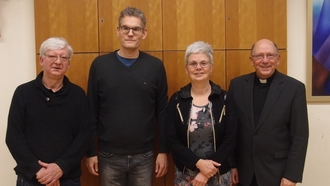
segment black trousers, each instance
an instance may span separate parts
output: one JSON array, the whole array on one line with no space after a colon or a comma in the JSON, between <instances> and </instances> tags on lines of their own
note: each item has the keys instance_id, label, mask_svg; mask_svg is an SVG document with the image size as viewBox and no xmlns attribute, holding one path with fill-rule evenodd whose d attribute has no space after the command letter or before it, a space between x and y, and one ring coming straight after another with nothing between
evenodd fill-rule
<instances>
[{"instance_id":1,"label":"black trousers","mask_svg":"<svg viewBox=\"0 0 330 186\"><path fill-rule=\"evenodd\" d=\"M250 186L258 186L255 175L254 175L251 183ZM238 184L238 186L242 186L244 185Z\"/></svg>"}]
</instances>

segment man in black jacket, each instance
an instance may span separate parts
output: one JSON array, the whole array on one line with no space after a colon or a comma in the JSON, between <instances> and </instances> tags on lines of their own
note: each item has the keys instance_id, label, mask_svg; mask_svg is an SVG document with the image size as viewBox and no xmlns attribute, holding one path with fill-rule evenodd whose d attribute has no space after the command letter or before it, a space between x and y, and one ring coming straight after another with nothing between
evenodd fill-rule
<instances>
[{"instance_id":1,"label":"man in black jacket","mask_svg":"<svg viewBox=\"0 0 330 186\"><path fill-rule=\"evenodd\" d=\"M236 165L232 172L232 181L242 186L294 186L297 182L301 182L306 154L308 139L308 123L306 97L304 84L295 79L281 73L276 70L276 66L280 64L280 56L276 44L271 41L266 39L261 39L252 46L250 60L255 69L255 72L235 78L231 81L228 93L228 110L236 115L238 123L237 144L236 148L235 161Z\"/></svg>"}]
</instances>

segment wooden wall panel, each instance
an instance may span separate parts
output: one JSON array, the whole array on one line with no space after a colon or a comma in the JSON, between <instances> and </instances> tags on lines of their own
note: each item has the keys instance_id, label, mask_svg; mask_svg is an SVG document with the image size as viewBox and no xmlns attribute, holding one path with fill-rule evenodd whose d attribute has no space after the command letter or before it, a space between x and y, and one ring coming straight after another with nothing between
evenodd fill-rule
<instances>
[{"instance_id":1,"label":"wooden wall panel","mask_svg":"<svg viewBox=\"0 0 330 186\"><path fill-rule=\"evenodd\" d=\"M36 46L36 51L39 52L39 47L43 41L50 37L63 37L68 40L70 44L73 48L75 52L98 52L98 26L97 1L93 0L73 0L35 0L34 6L35 10L35 24Z\"/></svg>"},{"instance_id":2,"label":"wooden wall panel","mask_svg":"<svg viewBox=\"0 0 330 186\"><path fill-rule=\"evenodd\" d=\"M86 158L85 156L81 162L82 174L83 175L79 178L81 178L81 186L101 186L100 176L99 178L99 176L95 176L89 173L88 169L86 165Z\"/></svg>"},{"instance_id":3,"label":"wooden wall panel","mask_svg":"<svg viewBox=\"0 0 330 186\"><path fill-rule=\"evenodd\" d=\"M158 58L159 59L163 61L163 52L151 51L143 51L153 56Z\"/></svg>"},{"instance_id":4,"label":"wooden wall panel","mask_svg":"<svg viewBox=\"0 0 330 186\"><path fill-rule=\"evenodd\" d=\"M120 13L124 8L128 6L132 6L140 8L145 14L147 21L146 27L148 30L148 34L145 40L142 41L140 49L144 51L162 51L162 13L161 4L161 0L138 0L140 1L132 0L111 0L113 1L105 0L99 0L99 20L100 42L100 52L109 52L119 48L120 46L119 40L117 36L116 29L118 26L118 18Z\"/></svg>"},{"instance_id":5,"label":"wooden wall panel","mask_svg":"<svg viewBox=\"0 0 330 186\"><path fill-rule=\"evenodd\" d=\"M225 52L223 51L214 51L213 56L214 64L212 74L210 78L213 82L219 85L224 89L226 89L226 71L225 56Z\"/></svg>"},{"instance_id":6,"label":"wooden wall panel","mask_svg":"<svg viewBox=\"0 0 330 186\"><path fill-rule=\"evenodd\" d=\"M163 34L164 50L185 50L188 45L195 41L201 40L210 43L214 49L224 49L225 33L225 19L224 0L179 0L181 1L173 0L163 0Z\"/></svg>"},{"instance_id":7,"label":"wooden wall panel","mask_svg":"<svg viewBox=\"0 0 330 186\"><path fill-rule=\"evenodd\" d=\"M279 48L286 49L287 45L286 43L287 39L286 30L287 26L286 15L286 0L275 0L277 1L269 0L227 0L226 3L226 49L250 49L251 45L258 40L263 38L267 38L277 43Z\"/></svg>"},{"instance_id":8,"label":"wooden wall panel","mask_svg":"<svg viewBox=\"0 0 330 186\"><path fill-rule=\"evenodd\" d=\"M227 89L229 86L231 78L232 79L235 77L245 74L250 73L255 71L254 67L252 66L250 61L249 58L250 54L250 50L235 50L233 51L227 51L226 54L226 63L227 69L226 67L227 73ZM279 54L281 55L280 61L280 65L276 67L281 73L287 74L287 51L285 50L279 50Z\"/></svg>"},{"instance_id":9,"label":"wooden wall panel","mask_svg":"<svg viewBox=\"0 0 330 186\"><path fill-rule=\"evenodd\" d=\"M165 174L166 178L164 186L173 186L174 184L175 170L175 166L173 162L172 155L170 154L168 154L168 163L169 161L168 171L166 175Z\"/></svg>"},{"instance_id":10,"label":"wooden wall panel","mask_svg":"<svg viewBox=\"0 0 330 186\"><path fill-rule=\"evenodd\" d=\"M72 82L80 86L86 91L87 89L87 85L89 72L90 66L92 62L98 55L99 54L74 54L72 60L70 64L70 67L66 74Z\"/></svg>"},{"instance_id":11,"label":"wooden wall panel","mask_svg":"<svg viewBox=\"0 0 330 186\"><path fill-rule=\"evenodd\" d=\"M189 79L186 74L185 69L184 54L186 53L183 51L164 51L164 63L167 75L168 89L168 93L169 97L176 91L188 83L189 83Z\"/></svg>"}]
</instances>

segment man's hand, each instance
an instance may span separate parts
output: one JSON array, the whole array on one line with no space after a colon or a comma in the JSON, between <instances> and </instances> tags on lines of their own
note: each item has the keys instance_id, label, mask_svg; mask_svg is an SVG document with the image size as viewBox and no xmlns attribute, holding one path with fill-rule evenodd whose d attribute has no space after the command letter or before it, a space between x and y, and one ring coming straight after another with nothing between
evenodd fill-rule
<instances>
[{"instance_id":1,"label":"man's hand","mask_svg":"<svg viewBox=\"0 0 330 186\"><path fill-rule=\"evenodd\" d=\"M196 163L196 167L200 170L200 172L209 178L213 176L218 172L218 168L221 164L218 163L212 160L205 160L201 159Z\"/></svg>"},{"instance_id":2,"label":"man's hand","mask_svg":"<svg viewBox=\"0 0 330 186\"><path fill-rule=\"evenodd\" d=\"M205 186L207 183L209 179L208 177L200 172L196 175L196 176L192 181L192 183L191 181L192 186Z\"/></svg>"},{"instance_id":3,"label":"man's hand","mask_svg":"<svg viewBox=\"0 0 330 186\"><path fill-rule=\"evenodd\" d=\"M296 186L296 182L293 182L285 178L283 178L282 177L280 186Z\"/></svg>"},{"instance_id":4,"label":"man's hand","mask_svg":"<svg viewBox=\"0 0 330 186\"><path fill-rule=\"evenodd\" d=\"M238 184L239 182L239 177L237 168L232 168L231 171L231 183L234 184Z\"/></svg>"},{"instance_id":5,"label":"man's hand","mask_svg":"<svg viewBox=\"0 0 330 186\"><path fill-rule=\"evenodd\" d=\"M53 163L46 163L39 160L38 162L41 167L42 165L42 167L36 174L36 178L40 184L43 184L49 186L55 186L59 185L59 178L63 176L63 172L59 166L57 164Z\"/></svg>"},{"instance_id":6,"label":"man's hand","mask_svg":"<svg viewBox=\"0 0 330 186\"><path fill-rule=\"evenodd\" d=\"M156 178L158 178L164 176L167 172L168 167L167 154L165 153L159 153L157 156L155 164L155 168Z\"/></svg>"},{"instance_id":7,"label":"man's hand","mask_svg":"<svg viewBox=\"0 0 330 186\"><path fill-rule=\"evenodd\" d=\"M92 156L94 157L92 157L87 158L86 156L86 165L90 173L96 176L99 176L98 169L98 160L97 156Z\"/></svg>"}]
</instances>

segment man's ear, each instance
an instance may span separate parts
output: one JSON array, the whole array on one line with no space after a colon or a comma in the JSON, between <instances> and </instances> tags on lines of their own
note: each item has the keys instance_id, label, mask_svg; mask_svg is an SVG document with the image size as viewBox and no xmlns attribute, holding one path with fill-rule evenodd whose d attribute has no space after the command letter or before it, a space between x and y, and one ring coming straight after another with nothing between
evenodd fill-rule
<instances>
[{"instance_id":1,"label":"man's ear","mask_svg":"<svg viewBox=\"0 0 330 186\"><path fill-rule=\"evenodd\" d=\"M143 31L142 30L143 37L142 35L142 39L145 39L147 35L148 31L147 27L146 29L145 27Z\"/></svg>"}]
</instances>

